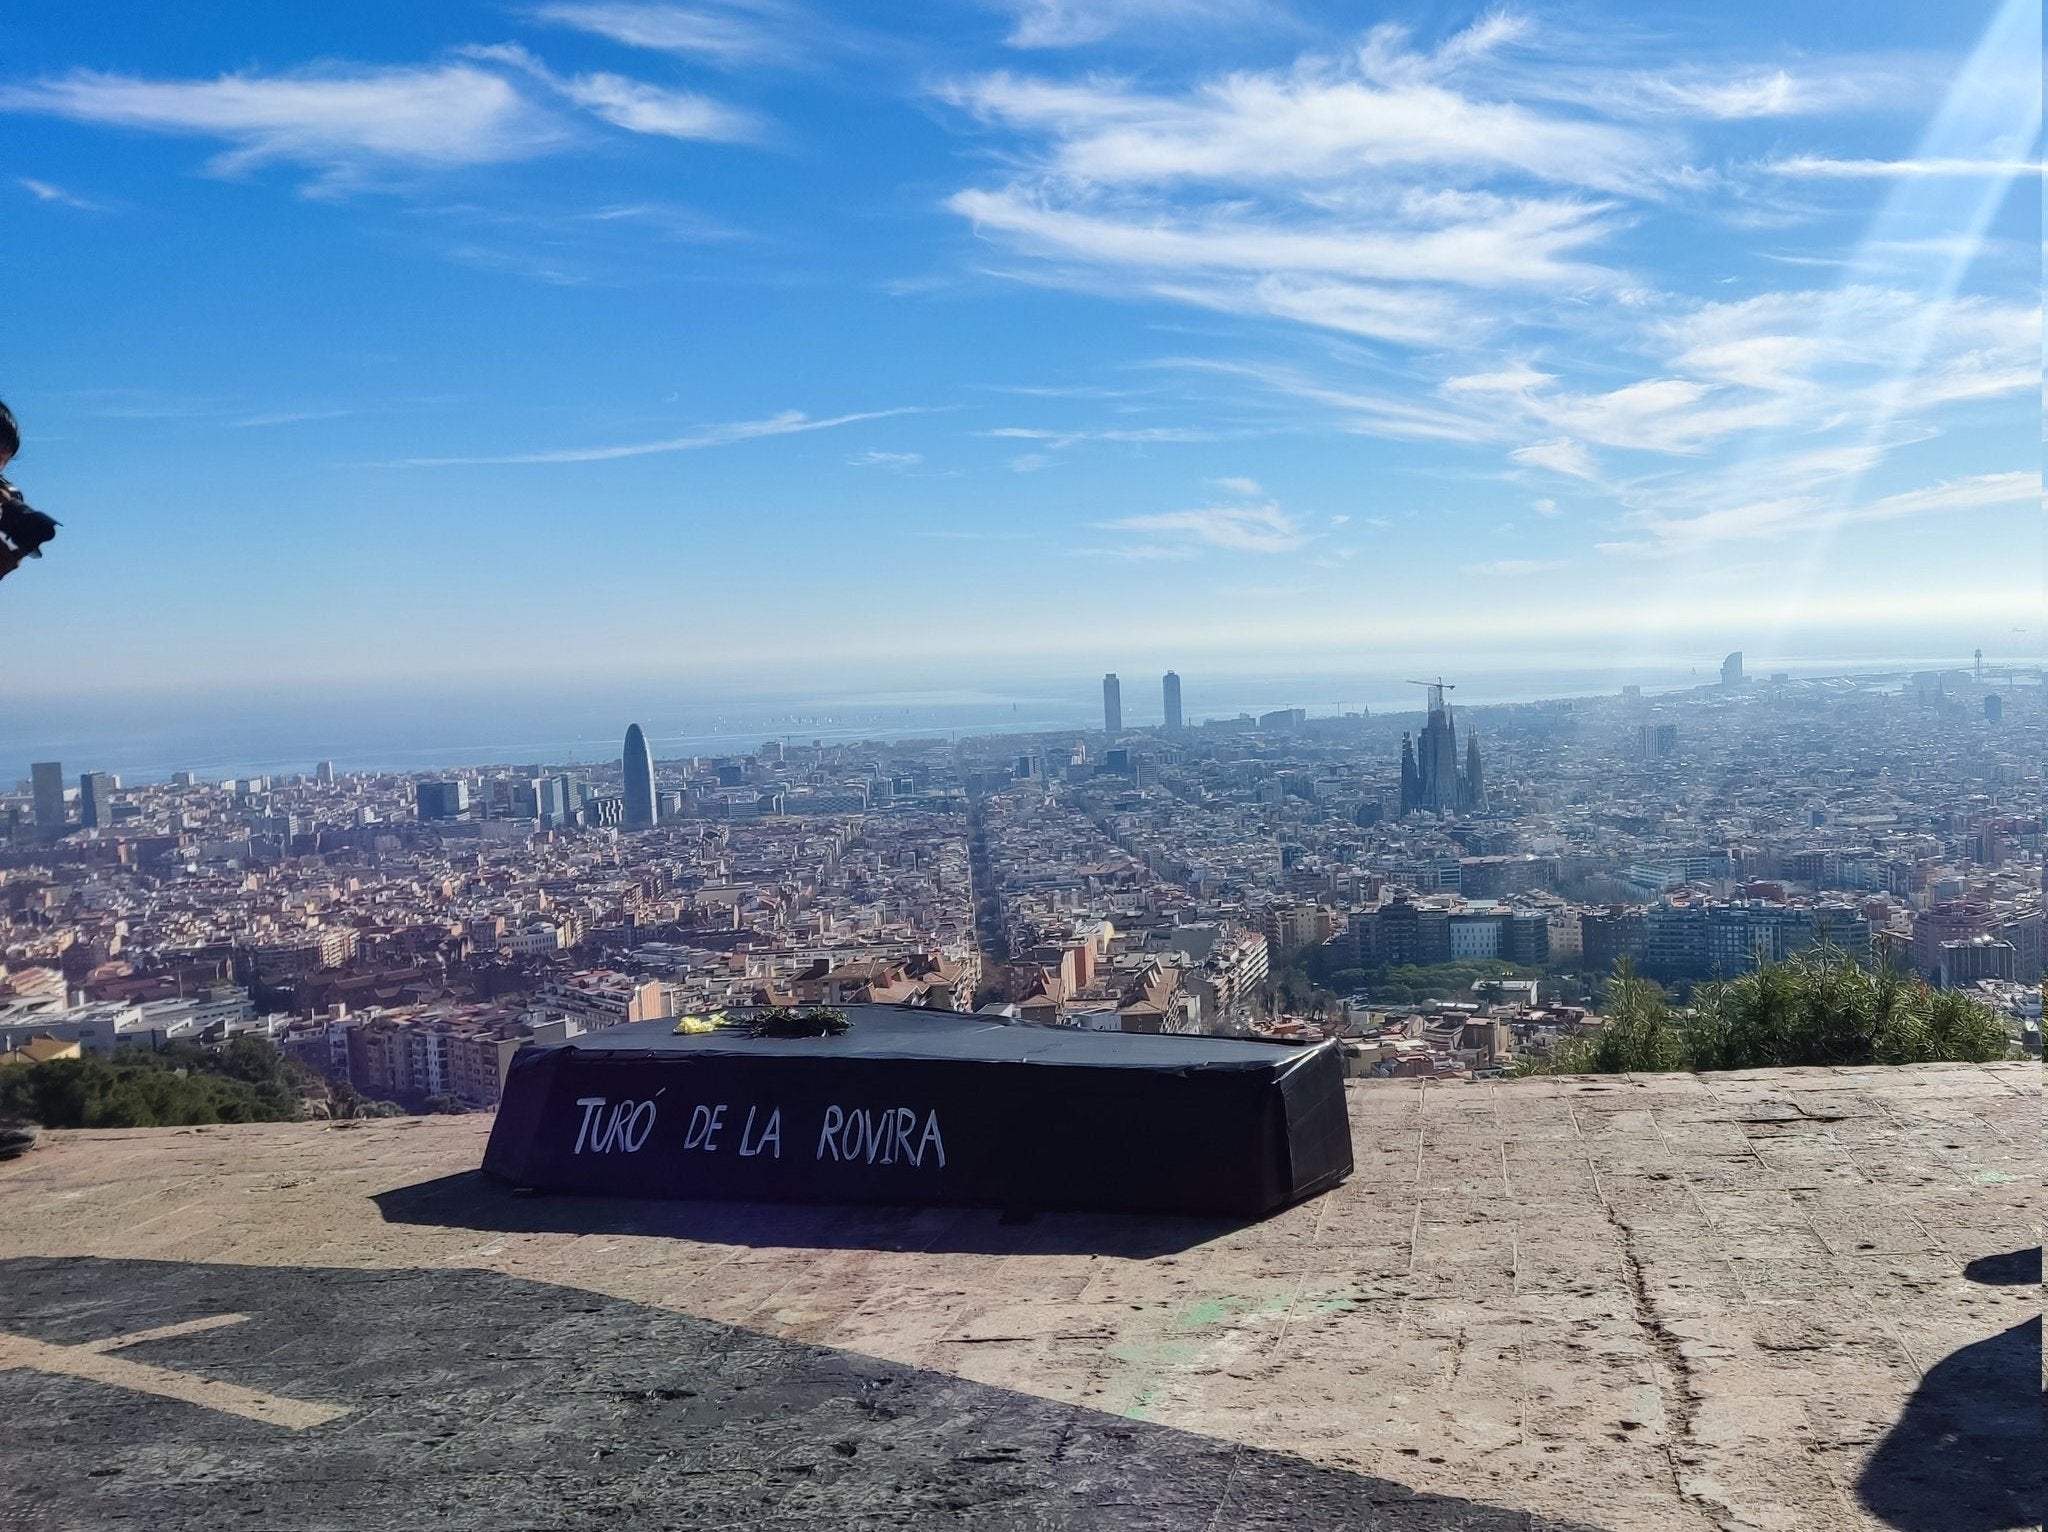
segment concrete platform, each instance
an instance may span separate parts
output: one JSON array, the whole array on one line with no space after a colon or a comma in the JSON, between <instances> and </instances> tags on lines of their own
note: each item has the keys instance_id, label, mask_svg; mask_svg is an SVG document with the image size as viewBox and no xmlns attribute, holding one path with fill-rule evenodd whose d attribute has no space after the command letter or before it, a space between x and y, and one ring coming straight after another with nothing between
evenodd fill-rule
<instances>
[{"instance_id":1,"label":"concrete platform","mask_svg":"<svg viewBox=\"0 0 2048 1532\"><path fill-rule=\"evenodd\" d=\"M1349 1086L1359 1172L1337 1190L1255 1225L1136 1217L611 1202L513 1196L477 1175L488 1118L63 1134L0 1174L0 1528L870 1526L1583 1529L1988 1529L2041 1523L2039 1259L2040 1072L2028 1065L1440 1085L1390 1081Z\"/></svg>"}]
</instances>

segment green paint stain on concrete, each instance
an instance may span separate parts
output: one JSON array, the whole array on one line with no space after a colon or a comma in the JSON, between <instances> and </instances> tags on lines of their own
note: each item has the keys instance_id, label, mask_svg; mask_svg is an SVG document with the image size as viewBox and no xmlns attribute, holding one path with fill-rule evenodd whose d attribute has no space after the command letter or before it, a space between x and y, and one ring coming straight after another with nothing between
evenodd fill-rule
<instances>
[{"instance_id":1,"label":"green paint stain on concrete","mask_svg":"<svg viewBox=\"0 0 2048 1532\"><path fill-rule=\"evenodd\" d=\"M1147 1419L1156 1401L1159 1390L1155 1388L1146 1388L1139 1393L1128 1408L1122 1412L1123 1417L1140 1420Z\"/></svg>"},{"instance_id":2,"label":"green paint stain on concrete","mask_svg":"<svg viewBox=\"0 0 2048 1532\"><path fill-rule=\"evenodd\" d=\"M1223 1323L1235 1318L1259 1318L1283 1315L1291 1309L1294 1299L1284 1296L1275 1296L1260 1300L1238 1297L1203 1300L1192 1305L1175 1320L1176 1325L1185 1329L1195 1329Z\"/></svg>"},{"instance_id":3,"label":"green paint stain on concrete","mask_svg":"<svg viewBox=\"0 0 2048 1532\"><path fill-rule=\"evenodd\" d=\"M1188 1365L1199 1358L1203 1349L1198 1342L1163 1340L1147 1342L1130 1342L1110 1348L1109 1355L1118 1360L1149 1370L1161 1370Z\"/></svg>"}]
</instances>

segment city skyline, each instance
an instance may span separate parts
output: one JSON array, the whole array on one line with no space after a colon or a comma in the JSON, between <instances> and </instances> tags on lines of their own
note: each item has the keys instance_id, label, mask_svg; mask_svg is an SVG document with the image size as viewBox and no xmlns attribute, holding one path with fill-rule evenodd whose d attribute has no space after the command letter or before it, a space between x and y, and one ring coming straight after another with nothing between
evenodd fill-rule
<instances>
[{"instance_id":1,"label":"city skyline","mask_svg":"<svg viewBox=\"0 0 2048 1532\"><path fill-rule=\"evenodd\" d=\"M11 702L109 687L563 682L612 657L698 682L791 674L817 657L890 681L925 673L934 622L956 658L1054 667L1103 650L1194 665L1402 645L1457 666L1524 651L1626 662L1728 651L1877 656L2039 646L2039 559L1997 555L2038 545L2038 3L1879 9L1850 46L1822 7L1741 5L1706 18L1547 6L1351 12L1018 2L904 12L891 32L782 7L713 6L710 32L659 26L691 11L647 4L443 8L430 17L318 16L244 4L177 19L135 5L0 30L17 288L5 395L28 435L15 479L66 523L63 543L5 590ZM615 594L627 550L636 568L670 573L694 619L648 637ZM1085 631L1037 621L1029 593L1048 580L1091 606ZM869 595L913 565L928 578L914 617ZM698 625L747 629L744 659L704 659ZM535 602L570 619L546 647L529 642ZM98 642L68 639L92 610Z\"/></svg>"},{"instance_id":2,"label":"city skyline","mask_svg":"<svg viewBox=\"0 0 2048 1532\"><path fill-rule=\"evenodd\" d=\"M1196 708L1183 707L1180 674L1168 670L1161 678L1159 714L1144 708L1126 725L1117 673L1105 673L1098 695L1049 687L1046 694L1011 699L998 692L822 697L754 697L721 705L740 709L628 732L652 759L747 754L766 742L942 741L1104 731L1112 696L1118 711L1108 731L1160 732L1259 717L1280 704L1307 717L1429 718L1407 689L1424 683L1353 677L1346 680L1197 674ZM0 784L9 779L9 754L19 754L21 781L41 780L51 748L66 759L87 758L137 783L190 774L206 779L302 774L306 757L316 757L316 778L332 777L336 737L360 741L345 755L348 771L405 774L543 760L555 765L593 766L617 755L612 710L637 710L644 699L602 698L585 693L568 722L591 732L566 734L563 720L513 708L501 699L465 697L475 713L455 723L440 708L410 709L360 725L370 732L338 736L325 702L287 720L261 712L236 720L248 733L233 741L217 737L221 721L184 703L173 704L187 736L206 745L180 752L171 713L146 719L143 744L72 738L36 722L14 734L0 718ZM1725 688L1739 651L1715 665L1631 679L1625 674L1528 677L1511 672L1485 675L1466 707L1507 708L1625 695L1652 698ZM1862 686L1932 676L2042 685L2039 661L1987 660L1979 650L1967 664L1953 657L1870 667L1769 662L1769 681L1853 680ZM430 718L441 732L430 746L397 742ZM454 743L465 729L490 733L497 745ZM506 719L523 718L540 732L514 738ZM1315 698L1315 689L1343 696Z\"/></svg>"}]
</instances>

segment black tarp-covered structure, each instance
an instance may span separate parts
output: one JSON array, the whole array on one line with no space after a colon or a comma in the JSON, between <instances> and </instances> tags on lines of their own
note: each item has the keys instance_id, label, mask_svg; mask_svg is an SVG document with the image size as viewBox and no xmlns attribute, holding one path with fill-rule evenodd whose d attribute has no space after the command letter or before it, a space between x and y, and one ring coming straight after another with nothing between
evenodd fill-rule
<instances>
[{"instance_id":1,"label":"black tarp-covered structure","mask_svg":"<svg viewBox=\"0 0 2048 1532\"><path fill-rule=\"evenodd\" d=\"M1353 1167L1341 1058L1333 1044L1299 1047L1217 1038L1127 1034L1011 1023L986 1016L856 1005L849 1031L836 1037L757 1038L735 1029L679 1037L668 1020L622 1025L558 1044L525 1046L512 1060L486 1153L484 1171L512 1185L546 1191L676 1198L982 1206L1258 1216L1339 1183Z\"/></svg>"}]
</instances>

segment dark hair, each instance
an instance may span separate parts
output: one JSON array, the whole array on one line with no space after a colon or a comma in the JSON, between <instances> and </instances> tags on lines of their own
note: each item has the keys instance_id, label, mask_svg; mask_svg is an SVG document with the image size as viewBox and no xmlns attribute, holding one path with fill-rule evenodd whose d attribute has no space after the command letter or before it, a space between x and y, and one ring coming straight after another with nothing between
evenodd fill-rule
<instances>
[{"instance_id":1,"label":"dark hair","mask_svg":"<svg viewBox=\"0 0 2048 1532\"><path fill-rule=\"evenodd\" d=\"M14 417L4 402L0 402L0 457L10 457L19 452L20 442L18 427Z\"/></svg>"}]
</instances>

